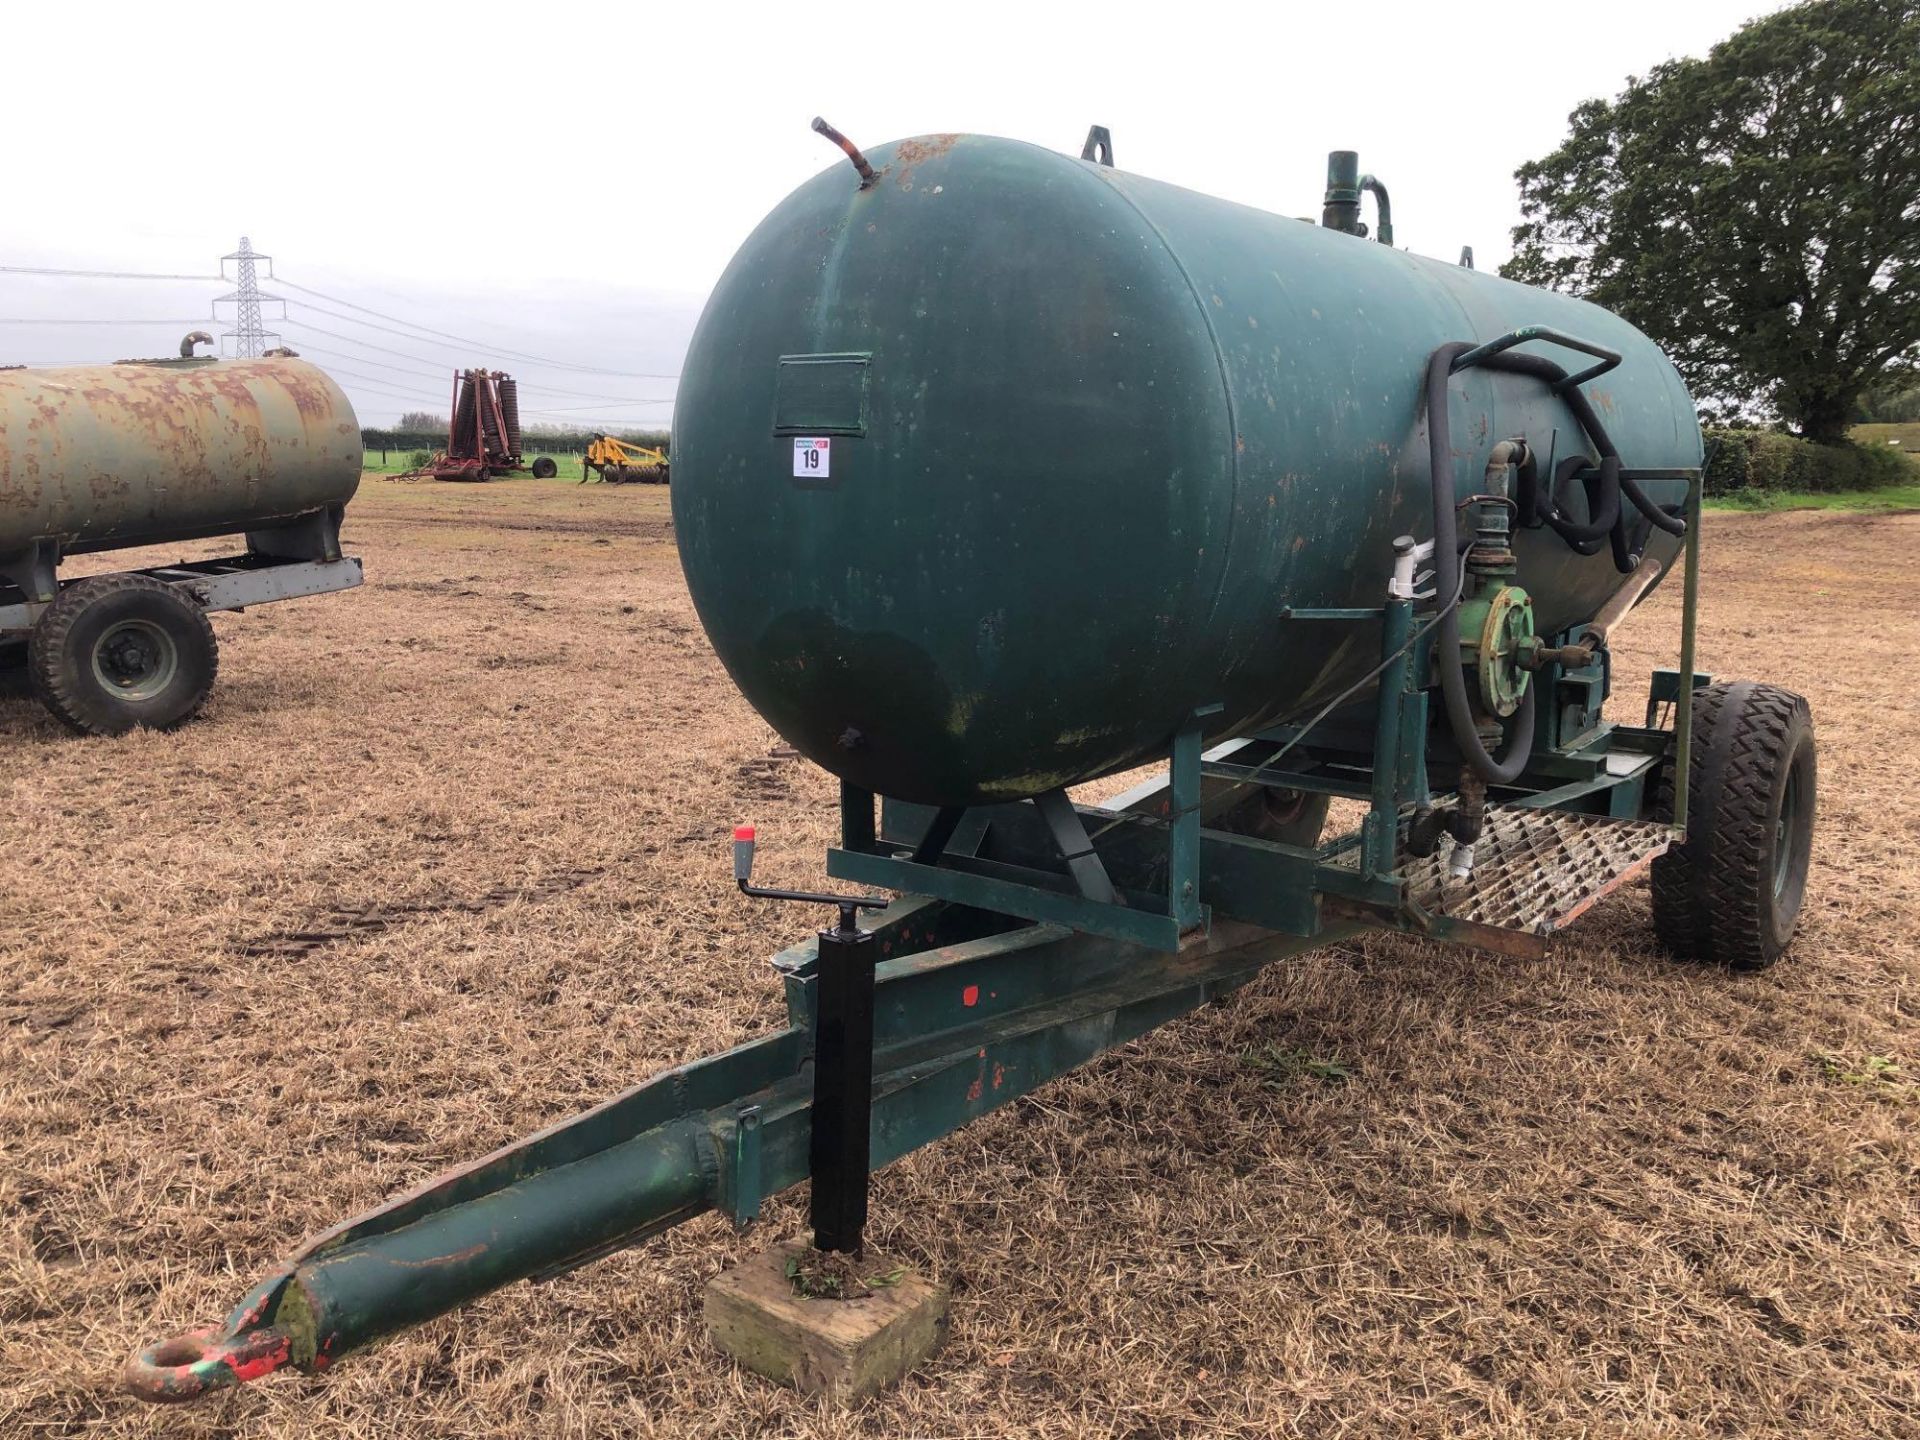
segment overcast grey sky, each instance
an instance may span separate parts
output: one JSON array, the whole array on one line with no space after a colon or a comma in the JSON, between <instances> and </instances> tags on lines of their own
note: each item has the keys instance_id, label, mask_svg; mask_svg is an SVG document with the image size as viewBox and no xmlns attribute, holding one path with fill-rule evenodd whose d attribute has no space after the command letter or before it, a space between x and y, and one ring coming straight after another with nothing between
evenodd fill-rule
<instances>
[{"instance_id":1,"label":"overcast grey sky","mask_svg":"<svg viewBox=\"0 0 1920 1440\"><path fill-rule=\"evenodd\" d=\"M934 9L900 6L514 4L189 7L140 3L9 6L9 200L0 214L0 265L209 274L245 232L286 277L334 299L289 290L285 337L339 376L366 424L387 423L406 407L444 412L454 364L497 363L517 374L533 417L615 424L667 422L675 374L705 294L745 235L792 187L842 158L807 126L820 112L861 145L938 130L998 133L1077 153L1089 123L1108 125L1121 167L1286 214L1317 214L1326 150L1349 147L1392 188L1397 243L1448 260L1471 243L1483 269L1504 260L1517 211L1513 169L1557 144L1572 106L1675 54L1695 54L1773 4L1760 0L1619 0L1598 9L1529 3L1072 5L980 3ZM167 353L222 289L217 283L62 279L0 273L0 319L161 320L155 325L0 324L0 362L78 362ZM418 334L417 325L572 364L564 370ZM410 322L402 326L339 306L338 299Z\"/></svg>"}]
</instances>

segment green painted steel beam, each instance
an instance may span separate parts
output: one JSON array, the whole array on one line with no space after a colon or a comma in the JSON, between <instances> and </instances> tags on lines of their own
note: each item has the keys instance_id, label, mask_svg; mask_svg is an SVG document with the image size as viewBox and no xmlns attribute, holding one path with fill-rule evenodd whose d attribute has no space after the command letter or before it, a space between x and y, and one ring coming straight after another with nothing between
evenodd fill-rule
<instances>
[{"instance_id":1,"label":"green painted steel beam","mask_svg":"<svg viewBox=\"0 0 1920 1440\"><path fill-rule=\"evenodd\" d=\"M128 1378L148 1398L185 1398L289 1364L316 1371L359 1348L519 1279L555 1274L653 1235L708 1209L753 1214L763 1197L806 1179L811 1100L809 1031L798 1026L665 1073L616 1098L319 1236L243 1300L220 1331L144 1351ZM878 967L872 1133L874 1165L886 1164L1118 1045L1238 987L1265 965L1319 943L1226 924L1168 954L1040 924L888 960ZM923 901L881 927L898 933L938 923ZM791 968L806 981L802 957Z\"/></svg>"}]
</instances>

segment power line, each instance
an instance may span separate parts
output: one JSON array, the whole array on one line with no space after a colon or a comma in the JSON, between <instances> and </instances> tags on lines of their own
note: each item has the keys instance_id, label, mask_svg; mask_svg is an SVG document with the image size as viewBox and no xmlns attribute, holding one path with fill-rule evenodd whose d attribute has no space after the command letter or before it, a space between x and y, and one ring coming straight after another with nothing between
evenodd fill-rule
<instances>
[{"instance_id":1,"label":"power line","mask_svg":"<svg viewBox=\"0 0 1920 1440\"><path fill-rule=\"evenodd\" d=\"M410 351L402 351L363 340L358 337L327 330L307 320L292 315L289 321L321 334L370 350L374 350L385 354L432 363L441 363L432 356ZM361 321L349 316L343 316L303 301L302 306L346 323L366 326L367 322ZM403 336L416 341L421 337ZM385 333L401 333L386 330ZM368 328L384 329L376 326Z\"/></svg>"},{"instance_id":2,"label":"power line","mask_svg":"<svg viewBox=\"0 0 1920 1440\"><path fill-rule=\"evenodd\" d=\"M561 362L546 361L537 357L523 356L518 352L484 344L477 341L469 342L461 341L461 345L470 348L477 348L488 354L496 354L512 358L517 357L529 359L533 363L543 364L595 374L603 374L619 377L676 380L677 376L642 375L633 373L597 369L593 367L568 366ZM302 300L302 306L334 319L405 338L420 343L435 343L420 336L346 315ZM386 353L417 359L429 359L416 353L399 351L352 338L350 342L371 349L379 349ZM276 276L276 283L288 284ZM346 339L350 338L336 335L335 338Z\"/></svg>"},{"instance_id":3,"label":"power line","mask_svg":"<svg viewBox=\"0 0 1920 1440\"><path fill-rule=\"evenodd\" d=\"M383 346L321 327L297 315L291 315L282 322L360 348L400 357L434 363L433 357ZM665 403L652 400L637 400L633 397L610 395L593 392L577 392L520 378L522 390L572 398L620 403ZM355 362L420 375L426 372L388 365L358 356L347 356ZM346 323L364 324L348 317ZM309 347L318 351L323 347Z\"/></svg>"},{"instance_id":4,"label":"power line","mask_svg":"<svg viewBox=\"0 0 1920 1440\"><path fill-rule=\"evenodd\" d=\"M679 379L678 374L622 372L601 367L583 365L520 351L438 330L330 295L285 279L275 274L274 281L291 289L418 331L463 345L563 369L633 378L668 380ZM403 332L390 332L412 339ZM348 319L352 317L337 316L333 318ZM384 327L368 326L379 330Z\"/></svg>"},{"instance_id":5,"label":"power line","mask_svg":"<svg viewBox=\"0 0 1920 1440\"><path fill-rule=\"evenodd\" d=\"M222 275L185 274L66 269L43 267L0 265L0 273L52 276L75 278L94 278L195 281L218 283L226 278Z\"/></svg>"},{"instance_id":6,"label":"power line","mask_svg":"<svg viewBox=\"0 0 1920 1440\"><path fill-rule=\"evenodd\" d=\"M184 319L83 319L32 317L18 318L0 318L0 324L21 325L131 326L136 325L198 325L206 322L209 316Z\"/></svg>"},{"instance_id":7,"label":"power line","mask_svg":"<svg viewBox=\"0 0 1920 1440\"><path fill-rule=\"evenodd\" d=\"M284 287L408 328L397 331L314 305L310 307L323 315L416 341L427 335L463 346L569 371L626 378L673 381L681 377L676 373L628 372L556 359L446 332L382 312L285 279L275 274L272 281ZM0 273L78 278L220 282L226 280L225 274L205 275L159 272L137 272L0 265ZM6 320L0 323L148 324L198 323L194 321L97 321L46 322ZM601 397L540 387L556 394L571 394L586 398L620 398ZM241 260L246 270L247 250L243 240L243 250L230 257ZM428 359L420 355L388 350L405 358ZM385 349L367 342L351 341L370 349ZM227 299L240 299L238 291Z\"/></svg>"},{"instance_id":8,"label":"power line","mask_svg":"<svg viewBox=\"0 0 1920 1440\"><path fill-rule=\"evenodd\" d=\"M391 371L395 374L412 374L421 380L446 380L447 371L418 371L409 365L389 365L384 361L369 359L363 355L346 355L337 349L329 349L324 346L317 346L305 338L305 330L310 327L303 321L287 321L294 326L300 326L291 338L300 348L301 355L335 355L356 365L372 365L376 371ZM315 330L315 334L329 334L324 330Z\"/></svg>"},{"instance_id":9,"label":"power line","mask_svg":"<svg viewBox=\"0 0 1920 1440\"><path fill-rule=\"evenodd\" d=\"M559 407L537 412L531 410L527 413L560 414L586 412L608 408L607 406L572 406L570 407ZM628 405L664 405L677 403L669 398L658 398L616 402L615 408Z\"/></svg>"},{"instance_id":10,"label":"power line","mask_svg":"<svg viewBox=\"0 0 1920 1440\"><path fill-rule=\"evenodd\" d=\"M678 374L629 372L559 360L442 331L274 276L277 284L407 328L396 330L303 301L310 309L334 319L420 343L428 337L566 371L626 378L675 381ZM240 304L234 336L243 355L255 341L263 348L267 334L258 313L259 301L275 298L260 293L252 270L257 257L243 236L240 250L225 258L239 261L239 289L223 299ZM529 415L559 417L618 408L674 404L672 397L630 397L602 395L522 382L529 392L592 400L595 404L526 410ZM0 265L0 273L71 278L209 282L226 281L225 272L215 275ZM439 398L398 382L370 376L330 363L328 367L372 394L413 403L438 404ZM204 319L96 319L0 317L0 324L97 326L198 325ZM282 320L359 348L435 364L431 356L397 350L324 329L307 320L283 316ZM358 356L346 356L354 362L403 375L433 378L426 373ZM28 362L53 366L70 362Z\"/></svg>"},{"instance_id":11,"label":"power line","mask_svg":"<svg viewBox=\"0 0 1920 1440\"><path fill-rule=\"evenodd\" d=\"M434 397L414 387L408 386L377 376L368 376L336 364L331 364L326 367L328 374L337 377L344 376L370 388L387 388L401 398L438 404L441 400L450 398L450 390Z\"/></svg>"},{"instance_id":12,"label":"power line","mask_svg":"<svg viewBox=\"0 0 1920 1440\"><path fill-rule=\"evenodd\" d=\"M551 360L479 341L458 340L458 344L464 348L481 350L485 354L492 354L576 372L613 376L619 378L640 378L672 381L679 379L677 375L648 374L636 372L624 372ZM420 343L435 343L424 336L378 324L304 301L303 306L331 318ZM418 359L427 357L389 349L385 352ZM370 342L356 341L368 348L387 348L375 346ZM303 287L294 286L276 277L277 282L296 289ZM441 332L427 332L434 335Z\"/></svg>"}]
</instances>

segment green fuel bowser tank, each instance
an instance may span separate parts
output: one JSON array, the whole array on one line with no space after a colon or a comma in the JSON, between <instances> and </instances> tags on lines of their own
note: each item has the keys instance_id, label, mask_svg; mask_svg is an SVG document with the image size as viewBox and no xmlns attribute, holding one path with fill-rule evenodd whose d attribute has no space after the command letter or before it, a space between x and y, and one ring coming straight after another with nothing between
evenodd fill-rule
<instances>
[{"instance_id":1,"label":"green fuel bowser tank","mask_svg":"<svg viewBox=\"0 0 1920 1440\"><path fill-rule=\"evenodd\" d=\"M1034 146L980 135L936 135L880 146L859 169L838 163L795 190L750 236L720 280L694 335L675 408L673 511L688 587L719 656L750 702L804 755L859 787L927 805L962 806L1026 798L1164 756L1171 735L1199 714L1209 741L1300 718L1366 676L1379 659L1379 625L1303 620L1301 613L1379 604L1397 536L1435 533L1424 379L1430 355L1527 329L1527 352L1575 369L1589 362L1539 330L1619 355L1576 396L1528 374L1474 367L1446 382L1458 497L1481 489L1483 461L1502 439L1521 438L1548 473L1601 459L1570 399L1600 419L1656 504L1680 501L1685 481L1650 473L1699 465L1702 445L1692 401L1667 357L1632 325L1593 305ZM1602 548L1522 525L1512 549L1541 636L1583 623L1622 586L1622 567ZM1667 567L1681 542L1652 528L1636 544Z\"/></svg>"}]
</instances>

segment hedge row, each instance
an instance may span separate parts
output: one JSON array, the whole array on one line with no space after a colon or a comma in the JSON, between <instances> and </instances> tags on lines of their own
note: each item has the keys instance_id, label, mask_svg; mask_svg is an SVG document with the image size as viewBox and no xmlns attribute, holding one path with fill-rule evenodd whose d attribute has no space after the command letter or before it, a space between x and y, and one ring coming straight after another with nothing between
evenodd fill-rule
<instances>
[{"instance_id":1,"label":"hedge row","mask_svg":"<svg viewBox=\"0 0 1920 1440\"><path fill-rule=\"evenodd\" d=\"M1711 455L1703 489L1708 496L1728 495L1744 491L1822 493L1867 490L1920 481L1920 466L1894 447L1846 442L1834 445L1820 444L1775 431L1752 429L1711 429L1705 432Z\"/></svg>"}]
</instances>

